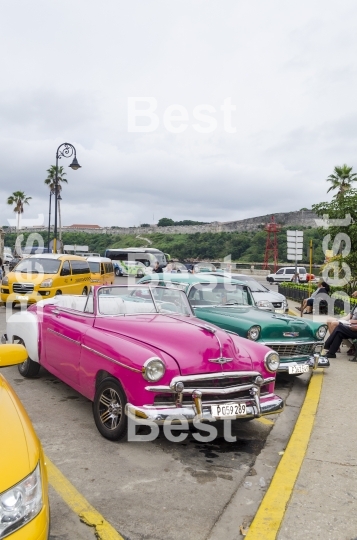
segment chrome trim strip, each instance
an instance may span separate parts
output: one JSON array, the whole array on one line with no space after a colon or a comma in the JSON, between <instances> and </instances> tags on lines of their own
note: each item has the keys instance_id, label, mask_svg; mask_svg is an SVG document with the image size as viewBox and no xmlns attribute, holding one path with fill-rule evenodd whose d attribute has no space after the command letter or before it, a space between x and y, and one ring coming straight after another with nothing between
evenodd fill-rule
<instances>
[{"instance_id":1,"label":"chrome trim strip","mask_svg":"<svg viewBox=\"0 0 357 540\"><path fill-rule=\"evenodd\" d=\"M255 377L261 374L257 371L228 371L224 372L217 372L219 373L213 372L204 374L181 376L177 376L172 379L170 386L174 385L177 382L182 381L182 382L195 380L199 381L204 380L210 380L213 378L217 379L218 378L234 377L238 378L251 377Z\"/></svg>"},{"instance_id":2,"label":"chrome trim strip","mask_svg":"<svg viewBox=\"0 0 357 540\"><path fill-rule=\"evenodd\" d=\"M111 362L127 369L134 372L141 373L141 370L137 369L138 368L133 368L122 363L108 356L103 354L98 351L83 344L81 346L87 350L88 350L101 357Z\"/></svg>"},{"instance_id":3,"label":"chrome trim strip","mask_svg":"<svg viewBox=\"0 0 357 540\"><path fill-rule=\"evenodd\" d=\"M265 345L273 349L274 345L282 345L286 346L293 345L313 345L311 344L319 345L324 343L324 341L317 341L313 340L315 341L278 341L270 342L262 341L258 341L260 344Z\"/></svg>"},{"instance_id":4,"label":"chrome trim strip","mask_svg":"<svg viewBox=\"0 0 357 540\"><path fill-rule=\"evenodd\" d=\"M50 328L47 328L47 331L52 333L58 336L71 342L75 343L79 345L81 345L80 341L75 340L64 335L58 332L57 332Z\"/></svg>"}]
</instances>

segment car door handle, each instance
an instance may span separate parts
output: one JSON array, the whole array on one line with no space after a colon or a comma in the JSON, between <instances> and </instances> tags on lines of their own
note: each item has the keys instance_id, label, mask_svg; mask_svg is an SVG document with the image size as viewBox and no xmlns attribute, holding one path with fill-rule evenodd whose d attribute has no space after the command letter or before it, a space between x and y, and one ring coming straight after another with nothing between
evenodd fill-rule
<instances>
[{"instance_id":1,"label":"car door handle","mask_svg":"<svg viewBox=\"0 0 357 540\"><path fill-rule=\"evenodd\" d=\"M59 310L55 309L51 311L52 314L59 315L60 314Z\"/></svg>"}]
</instances>

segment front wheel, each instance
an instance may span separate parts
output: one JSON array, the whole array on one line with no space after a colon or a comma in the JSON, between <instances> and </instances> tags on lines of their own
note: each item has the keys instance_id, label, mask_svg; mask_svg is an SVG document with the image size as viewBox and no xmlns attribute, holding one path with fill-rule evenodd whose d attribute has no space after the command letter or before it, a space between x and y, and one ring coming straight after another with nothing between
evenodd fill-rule
<instances>
[{"instance_id":1,"label":"front wheel","mask_svg":"<svg viewBox=\"0 0 357 540\"><path fill-rule=\"evenodd\" d=\"M144 277L144 273L142 273L141 271L137 273L137 278L141 278Z\"/></svg>"},{"instance_id":2,"label":"front wheel","mask_svg":"<svg viewBox=\"0 0 357 540\"><path fill-rule=\"evenodd\" d=\"M126 435L127 425L127 418L125 414L125 406L127 402L126 396L119 382L114 378L110 377L101 382L96 391L93 406L93 415L98 430L102 436L112 441L116 441L121 439Z\"/></svg>"},{"instance_id":3,"label":"front wheel","mask_svg":"<svg viewBox=\"0 0 357 540\"><path fill-rule=\"evenodd\" d=\"M37 362L35 362L29 358L26 361L21 364L18 365L18 370L21 375L26 378L31 378L37 376L39 372L41 365Z\"/></svg>"},{"instance_id":4,"label":"front wheel","mask_svg":"<svg viewBox=\"0 0 357 540\"><path fill-rule=\"evenodd\" d=\"M119 277L120 276L120 272L119 268L116 268L115 271L115 275Z\"/></svg>"}]
</instances>

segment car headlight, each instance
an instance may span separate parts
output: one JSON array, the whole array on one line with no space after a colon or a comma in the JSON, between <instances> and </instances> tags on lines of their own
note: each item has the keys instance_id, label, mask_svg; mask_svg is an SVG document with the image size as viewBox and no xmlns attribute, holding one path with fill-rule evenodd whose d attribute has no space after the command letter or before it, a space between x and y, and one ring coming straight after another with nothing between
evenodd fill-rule
<instances>
[{"instance_id":1,"label":"car headlight","mask_svg":"<svg viewBox=\"0 0 357 540\"><path fill-rule=\"evenodd\" d=\"M324 338L327 332L327 330L326 326L320 326L315 335L316 335L317 338L322 339Z\"/></svg>"},{"instance_id":2,"label":"car headlight","mask_svg":"<svg viewBox=\"0 0 357 540\"><path fill-rule=\"evenodd\" d=\"M53 283L53 280L50 278L49 278L45 280L40 284L40 287L51 287Z\"/></svg>"},{"instance_id":3,"label":"car headlight","mask_svg":"<svg viewBox=\"0 0 357 540\"><path fill-rule=\"evenodd\" d=\"M161 379L165 373L166 368L164 364L160 358L154 357L148 359L144 364L142 371L143 376L146 380L155 382Z\"/></svg>"},{"instance_id":4,"label":"car headlight","mask_svg":"<svg viewBox=\"0 0 357 540\"><path fill-rule=\"evenodd\" d=\"M274 351L271 351L265 355L264 362L266 369L271 372L275 372L278 370L280 362L280 358L278 354Z\"/></svg>"},{"instance_id":5,"label":"car headlight","mask_svg":"<svg viewBox=\"0 0 357 540\"><path fill-rule=\"evenodd\" d=\"M40 469L39 463L33 473L32 473L19 483L0 495L0 538L3 538L25 525L35 517L39 513L43 506L42 495L42 489Z\"/></svg>"},{"instance_id":6,"label":"car headlight","mask_svg":"<svg viewBox=\"0 0 357 540\"><path fill-rule=\"evenodd\" d=\"M260 333L261 329L260 326L253 326L248 330L247 337L249 339L255 341L259 338Z\"/></svg>"},{"instance_id":7,"label":"car headlight","mask_svg":"<svg viewBox=\"0 0 357 540\"><path fill-rule=\"evenodd\" d=\"M8 286L8 278L7 276L3 278L2 281L2 285L4 285Z\"/></svg>"},{"instance_id":8,"label":"car headlight","mask_svg":"<svg viewBox=\"0 0 357 540\"><path fill-rule=\"evenodd\" d=\"M256 306L261 309L268 309L273 311L274 309L274 307L272 303L268 301L264 300L261 300L256 303Z\"/></svg>"}]
</instances>

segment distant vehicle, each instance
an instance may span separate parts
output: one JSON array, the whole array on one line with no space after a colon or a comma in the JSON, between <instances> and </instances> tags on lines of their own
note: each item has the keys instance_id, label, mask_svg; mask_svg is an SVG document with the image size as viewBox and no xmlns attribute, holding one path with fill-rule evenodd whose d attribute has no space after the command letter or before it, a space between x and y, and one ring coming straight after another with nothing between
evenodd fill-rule
<instances>
[{"instance_id":1,"label":"distant vehicle","mask_svg":"<svg viewBox=\"0 0 357 540\"><path fill-rule=\"evenodd\" d=\"M122 274L120 274L124 276L128 276L132 275L138 278L141 278L148 274L152 274L152 268L146 266L142 263L137 261L120 261L121 268Z\"/></svg>"},{"instance_id":2,"label":"distant vehicle","mask_svg":"<svg viewBox=\"0 0 357 540\"><path fill-rule=\"evenodd\" d=\"M277 282L288 282L293 281L294 276L296 272L295 266L291 267L284 267L280 269L275 273L270 274L266 277L267 281L272 283ZM297 267L297 272L299 275L299 281L303 283L308 281L306 268L302 267Z\"/></svg>"},{"instance_id":3,"label":"distant vehicle","mask_svg":"<svg viewBox=\"0 0 357 540\"><path fill-rule=\"evenodd\" d=\"M119 261L112 261L114 269L115 275L118 276L123 276L123 269L121 265L120 266Z\"/></svg>"},{"instance_id":4,"label":"distant vehicle","mask_svg":"<svg viewBox=\"0 0 357 540\"><path fill-rule=\"evenodd\" d=\"M251 291L257 307L264 309L269 309L266 307L268 304L272 304L275 312L280 313L287 313L289 309L287 300L285 296L277 292L272 291L251 277L246 275L240 274L234 274L234 278L248 285Z\"/></svg>"},{"instance_id":5,"label":"distant vehicle","mask_svg":"<svg viewBox=\"0 0 357 540\"><path fill-rule=\"evenodd\" d=\"M4 252L3 259L3 264L10 264L13 259L13 256L9 253Z\"/></svg>"},{"instance_id":6,"label":"distant vehicle","mask_svg":"<svg viewBox=\"0 0 357 540\"><path fill-rule=\"evenodd\" d=\"M112 261L110 259L98 256L90 256L85 258L89 264L91 275L91 284L97 284L108 285L114 283L115 273Z\"/></svg>"},{"instance_id":7,"label":"distant vehicle","mask_svg":"<svg viewBox=\"0 0 357 540\"><path fill-rule=\"evenodd\" d=\"M11 272L15 267L22 259L23 258L18 257L14 257L9 263L9 272Z\"/></svg>"},{"instance_id":8,"label":"distant vehicle","mask_svg":"<svg viewBox=\"0 0 357 540\"><path fill-rule=\"evenodd\" d=\"M111 248L105 250L105 257L109 258L113 261L119 261L126 262L124 261L140 262L146 266L149 267L149 266L153 267L157 261L162 269L167 265L167 261L164 253L158 249L152 248L129 248L117 249Z\"/></svg>"},{"instance_id":9,"label":"distant vehicle","mask_svg":"<svg viewBox=\"0 0 357 540\"><path fill-rule=\"evenodd\" d=\"M209 263L207 263L201 262L203 263L198 263L194 265L194 271L195 273L208 272L216 272L217 269L216 268L213 264Z\"/></svg>"},{"instance_id":10,"label":"distant vehicle","mask_svg":"<svg viewBox=\"0 0 357 540\"><path fill-rule=\"evenodd\" d=\"M187 268L183 263L176 262L174 263L168 263L168 264L163 270L164 274L165 272L178 273L188 273L188 269Z\"/></svg>"}]
</instances>

